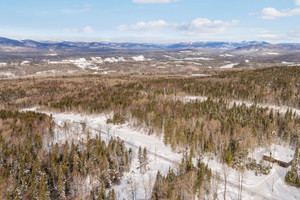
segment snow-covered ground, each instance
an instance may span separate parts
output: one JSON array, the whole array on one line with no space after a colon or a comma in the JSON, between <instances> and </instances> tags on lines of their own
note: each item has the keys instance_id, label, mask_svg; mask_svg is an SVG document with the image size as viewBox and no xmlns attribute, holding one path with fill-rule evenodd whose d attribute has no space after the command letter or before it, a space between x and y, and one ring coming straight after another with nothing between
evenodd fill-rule
<instances>
[{"instance_id":1,"label":"snow-covered ground","mask_svg":"<svg viewBox=\"0 0 300 200\"><path fill-rule=\"evenodd\" d=\"M273 167L269 175L261 175L255 176L254 171L246 171L244 175L244 181L243 186L245 191L252 195L250 196L244 195L244 199L279 199L277 200L284 199L289 200L296 199L300 199L300 190L295 187L288 186L284 181L285 175L288 169L279 166L273 163ZM286 159L291 161L295 150L291 150L289 147L282 145L273 145L268 148L259 148L254 151L250 156L258 161L262 159L263 155L270 155L270 151L277 158ZM237 179L238 172L230 168L228 180L230 184L238 186L238 177ZM206 157L205 159L209 166L213 171L217 171L222 173L222 166L214 160L210 160ZM267 166L269 164L271 163L266 162ZM232 188L229 189L232 190Z\"/></svg>"},{"instance_id":2,"label":"snow-covered ground","mask_svg":"<svg viewBox=\"0 0 300 200\"><path fill-rule=\"evenodd\" d=\"M289 66L300 66L300 63L298 62L291 62L283 61L282 64Z\"/></svg>"},{"instance_id":3,"label":"snow-covered ground","mask_svg":"<svg viewBox=\"0 0 300 200\"><path fill-rule=\"evenodd\" d=\"M148 61L152 59L147 59L143 56L145 55L137 55L139 56L135 56L131 57L132 60L138 62L144 61Z\"/></svg>"},{"instance_id":4,"label":"snow-covered ground","mask_svg":"<svg viewBox=\"0 0 300 200\"><path fill-rule=\"evenodd\" d=\"M222 54L219 56L224 57L232 57L234 55L228 54Z\"/></svg>"},{"instance_id":5,"label":"snow-covered ground","mask_svg":"<svg viewBox=\"0 0 300 200\"><path fill-rule=\"evenodd\" d=\"M99 115L85 115L70 113L55 113L39 111L46 114L50 115L51 114L56 125L54 131L54 135L49 145L48 143L43 144L45 148L52 144L63 144L67 141L70 142L74 141L74 143L81 141L82 142L86 142L88 135L91 139L101 134L101 139L107 142L110 137L118 137L124 141L127 148L132 148L134 153L129 172L124 174L121 180L121 184L113 186L116 192L118 197L117 199L131 199L131 188L134 183L137 189L136 190L137 199L144 199L145 195L144 185L149 184L153 185L158 170L165 176L170 168L176 169L181 161L182 155L177 153L174 153L171 148L165 145L161 139L155 136L150 136L145 133L144 130L138 130L130 128L129 124L118 125L106 124L107 116L103 114ZM141 173L139 167L140 165L137 156L139 146L147 148L148 158L147 170L145 173ZM37 111L35 107L32 109L26 109L23 111ZM86 127L86 131L83 132L84 127ZM90 134L85 134L87 130Z\"/></svg>"},{"instance_id":6,"label":"snow-covered ground","mask_svg":"<svg viewBox=\"0 0 300 200\"><path fill-rule=\"evenodd\" d=\"M23 61L19 64L22 65L28 65L32 62L26 60L24 61Z\"/></svg>"},{"instance_id":7,"label":"snow-covered ground","mask_svg":"<svg viewBox=\"0 0 300 200\"><path fill-rule=\"evenodd\" d=\"M222 69L230 69L239 64L240 63L232 63L234 64L229 64L219 67Z\"/></svg>"},{"instance_id":8,"label":"snow-covered ground","mask_svg":"<svg viewBox=\"0 0 300 200\"><path fill-rule=\"evenodd\" d=\"M209 77L211 75L207 74L193 74L190 76L197 77Z\"/></svg>"},{"instance_id":9,"label":"snow-covered ground","mask_svg":"<svg viewBox=\"0 0 300 200\"><path fill-rule=\"evenodd\" d=\"M125 57L108 57L110 58L106 58L105 57L104 62L112 63L121 62L125 62L127 61L123 58Z\"/></svg>"},{"instance_id":10,"label":"snow-covered ground","mask_svg":"<svg viewBox=\"0 0 300 200\"><path fill-rule=\"evenodd\" d=\"M88 115L69 113L57 113L45 111L39 111L35 108L28 110L46 113L48 115L52 114L53 119L56 124L54 131L54 137L50 142L62 144L66 141L72 142L86 141L87 137L95 137L100 134L103 141L108 141L110 137L118 137L124 141L127 148L132 148L134 153L132 159L130 170L124 174L121 180L121 184L113 186L117 194L117 199L131 199L132 188L136 188L136 199L144 199L146 194L150 195L149 186L154 184L155 177L158 170L165 175L169 168L176 169L182 158L182 154L173 152L172 149L164 144L161 138L155 135L147 135L143 129L138 130L133 128L127 123L119 125L106 124L106 119L112 116L102 114L96 115ZM284 181L284 177L287 169L274 165L269 175L255 176L253 171L246 171L243 187L243 199L266 199L295 200L300 198L300 193L299 189L286 185ZM265 153L267 155L271 152L277 156L286 157L290 158L294 151L289 148L279 145L273 145L271 148L257 149L251 156L259 161ZM230 168L227 195L227 199L237 199L238 184L237 177L238 172ZM140 165L137 156L139 146L148 148L148 160L147 169L145 173L140 172ZM222 165L215 160L211 160L207 155L204 160L213 171L218 171L221 175L222 180ZM218 190L219 198L223 199L224 185L221 183ZM43 144L47 148L48 144ZM203 96L202 100L206 99Z\"/></svg>"},{"instance_id":11,"label":"snow-covered ground","mask_svg":"<svg viewBox=\"0 0 300 200\"><path fill-rule=\"evenodd\" d=\"M273 52L269 52L264 55L279 55L279 53Z\"/></svg>"},{"instance_id":12,"label":"snow-covered ground","mask_svg":"<svg viewBox=\"0 0 300 200\"><path fill-rule=\"evenodd\" d=\"M121 56L117 57L106 57L108 58L97 57L83 58L70 59L62 60L56 61L58 60L43 60L47 63L52 65L67 64L72 64L76 66L85 70L89 69L96 70L101 70L101 68L99 68L99 65L102 65L106 63L113 63L126 62L132 60L138 62L152 60L143 56L145 55L138 55L132 57L128 60Z\"/></svg>"},{"instance_id":13,"label":"snow-covered ground","mask_svg":"<svg viewBox=\"0 0 300 200\"><path fill-rule=\"evenodd\" d=\"M258 103L257 106L264 108L268 108L269 110L273 109L273 111L279 111L279 113L284 114L285 114L287 110L289 110L296 114L296 115L300 116L300 109L292 108L294 107L283 106L279 106L268 104L264 104ZM209 98L208 97L202 96L185 96L180 99L185 102L192 101L197 101L195 100L201 101L205 101ZM228 102L230 107L232 107L236 102L236 105L240 105L244 104L248 107L250 107L254 104L252 102L239 100L229 100L231 101L226 101ZM216 100L218 100L217 98Z\"/></svg>"},{"instance_id":14,"label":"snow-covered ground","mask_svg":"<svg viewBox=\"0 0 300 200\"><path fill-rule=\"evenodd\" d=\"M16 78L16 75L14 73L10 72L0 72L0 79L7 79Z\"/></svg>"}]
</instances>

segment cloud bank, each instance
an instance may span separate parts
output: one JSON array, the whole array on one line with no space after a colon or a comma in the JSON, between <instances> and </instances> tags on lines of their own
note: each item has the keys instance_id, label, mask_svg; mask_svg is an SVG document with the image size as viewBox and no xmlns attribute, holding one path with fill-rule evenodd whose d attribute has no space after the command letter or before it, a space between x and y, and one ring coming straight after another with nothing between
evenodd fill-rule
<instances>
[{"instance_id":1,"label":"cloud bank","mask_svg":"<svg viewBox=\"0 0 300 200\"><path fill-rule=\"evenodd\" d=\"M169 23L163 20L161 20L146 22L142 21L135 24L131 25L124 24L117 27L117 30L126 31L141 31L139 32L148 31L157 31L163 29L163 28L173 30L180 31L185 34L187 35L208 34L214 34L219 33L224 31L229 27L234 26L238 24L238 20L226 21L216 20L212 20L205 18L196 18L190 22L180 23Z\"/></svg>"},{"instance_id":2,"label":"cloud bank","mask_svg":"<svg viewBox=\"0 0 300 200\"><path fill-rule=\"evenodd\" d=\"M262 19L275 19L279 17L287 17L295 15L299 15L300 13L300 8L296 8L291 10L281 10L281 11L271 7L267 8L264 8L261 12L260 14L259 14Z\"/></svg>"}]
</instances>

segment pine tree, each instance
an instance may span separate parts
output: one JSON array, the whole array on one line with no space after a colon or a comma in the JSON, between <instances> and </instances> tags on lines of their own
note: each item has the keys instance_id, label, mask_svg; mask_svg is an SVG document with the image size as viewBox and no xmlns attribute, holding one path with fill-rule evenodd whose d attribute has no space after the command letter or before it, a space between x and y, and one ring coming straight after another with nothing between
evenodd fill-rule
<instances>
[{"instance_id":1,"label":"pine tree","mask_svg":"<svg viewBox=\"0 0 300 200\"><path fill-rule=\"evenodd\" d=\"M113 189L109 191L107 198L107 200L116 200L116 197L114 189Z\"/></svg>"},{"instance_id":2,"label":"pine tree","mask_svg":"<svg viewBox=\"0 0 300 200\"><path fill-rule=\"evenodd\" d=\"M104 200L106 197L105 192L104 183L101 184L101 189L99 191L97 198L97 200Z\"/></svg>"},{"instance_id":3,"label":"pine tree","mask_svg":"<svg viewBox=\"0 0 300 200\"><path fill-rule=\"evenodd\" d=\"M141 145L138 150L138 157L140 165L141 165L143 161L142 160L142 150Z\"/></svg>"},{"instance_id":4,"label":"pine tree","mask_svg":"<svg viewBox=\"0 0 300 200\"><path fill-rule=\"evenodd\" d=\"M41 176L41 179L39 185L39 200L46 200L47 198L47 186L46 181L44 177L45 176Z\"/></svg>"},{"instance_id":5,"label":"pine tree","mask_svg":"<svg viewBox=\"0 0 300 200\"><path fill-rule=\"evenodd\" d=\"M147 164L146 165L147 161L148 163L147 152L146 146L143 150L143 157L144 169L146 172Z\"/></svg>"},{"instance_id":6,"label":"pine tree","mask_svg":"<svg viewBox=\"0 0 300 200\"><path fill-rule=\"evenodd\" d=\"M57 179L58 177L57 184L57 189L59 193L59 197L63 199L66 198L65 187L64 177L62 168L60 165L58 168L58 175Z\"/></svg>"},{"instance_id":7,"label":"pine tree","mask_svg":"<svg viewBox=\"0 0 300 200\"><path fill-rule=\"evenodd\" d=\"M299 165L298 167L299 163L299 147L297 144L297 148L296 146L293 162L291 168L291 170L287 172L286 176L285 177L285 181L290 184L295 185L299 187L300 187L300 182Z\"/></svg>"}]
</instances>

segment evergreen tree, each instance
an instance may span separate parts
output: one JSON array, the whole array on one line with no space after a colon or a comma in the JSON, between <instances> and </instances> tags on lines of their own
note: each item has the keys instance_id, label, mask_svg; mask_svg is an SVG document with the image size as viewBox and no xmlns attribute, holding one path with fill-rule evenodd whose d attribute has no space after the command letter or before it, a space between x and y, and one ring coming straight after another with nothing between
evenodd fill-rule
<instances>
[{"instance_id":1,"label":"evergreen tree","mask_svg":"<svg viewBox=\"0 0 300 200\"><path fill-rule=\"evenodd\" d=\"M99 191L97 198L97 200L104 200L106 197L104 185L104 183L101 184L101 189Z\"/></svg>"}]
</instances>

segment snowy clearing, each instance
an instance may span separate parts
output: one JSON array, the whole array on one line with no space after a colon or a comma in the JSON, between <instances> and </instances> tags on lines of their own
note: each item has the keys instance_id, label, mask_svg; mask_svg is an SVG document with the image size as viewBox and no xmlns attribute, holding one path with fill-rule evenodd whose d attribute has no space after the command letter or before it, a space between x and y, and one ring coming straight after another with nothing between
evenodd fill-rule
<instances>
[{"instance_id":1,"label":"snowy clearing","mask_svg":"<svg viewBox=\"0 0 300 200\"><path fill-rule=\"evenodd\" d=\"M135 56L131 57L131 59L137 62L146 61L148 61L152 59L147 59L143 56L145 55L138 55L140 56Z\"/></svg>"},{"instance_id":2,"label":"snowy clearing","mask_svg":"<svg viewBox=\"0 0 300 200\"><path fill-rule=\"evenodd\" d=\"M219 67L222 69L230 69L239 64L240 63L235 63L226 65Z\"/></svg>"},{"instance_id":3,"label":"snowy clearing","mask_svg":"<svg viewBox=\"0 0 300 200\"><path fill-rule=\"evenodd\" d=\"M26 61L23 61L19 64L22 65L28 65L32 62L28 61L24 60Z\"/></svg>"}]
</instances>

